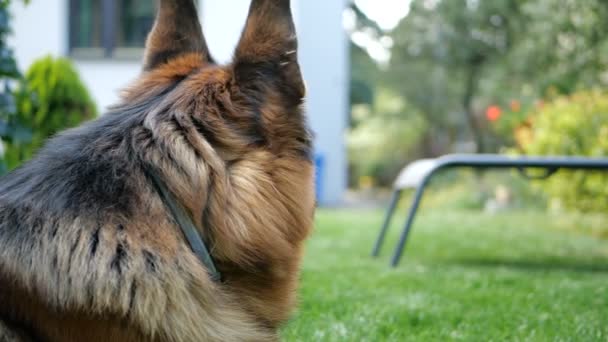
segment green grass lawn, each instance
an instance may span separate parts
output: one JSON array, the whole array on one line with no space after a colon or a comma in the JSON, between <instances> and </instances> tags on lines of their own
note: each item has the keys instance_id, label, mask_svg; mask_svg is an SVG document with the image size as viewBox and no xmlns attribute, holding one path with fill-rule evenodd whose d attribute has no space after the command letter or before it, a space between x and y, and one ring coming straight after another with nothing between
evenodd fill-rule
<instances>
[{"instance_id":1,"label":"green grass lawn","mask_svg":"<svg viewBox=\"0 0 608 342\"><path fill-rule=\"evenodd\" d=\"M283 332L284 341L443 341L447 340L486 341L608 341L608 241L590 235L587 225L608 224L604 219L548 215L544 213L509 213L493 215L453 210L423 210L418 217L401 265L396 269L389 269L388 262L403 217L398 217L380 258L374 260L369 256L382 216L380 211L342 210L338 211L320 210L317 216L316 230L308 244L303 269L299 311Z\"/></svg>"}]
</instances>

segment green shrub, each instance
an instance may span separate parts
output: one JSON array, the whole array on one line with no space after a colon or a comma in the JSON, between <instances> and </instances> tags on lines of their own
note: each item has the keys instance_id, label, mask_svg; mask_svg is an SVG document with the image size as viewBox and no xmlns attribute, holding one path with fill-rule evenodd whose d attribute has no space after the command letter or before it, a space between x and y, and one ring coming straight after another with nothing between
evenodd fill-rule
<instances>
[{"instance_id":1,"label":"green shrub","mask_svg":"<svg viewBox=\"0 0 608 342\"><path fill-rule=\"evenodd\" d=\"M594 90L574 94L570 96L557 98L532 115L533 121L531 131L531 139L523 148L526 154L533 155L561 155L603 157L608 156L608 93ZM608 176L604 173L591 173L587 171L575 171L573 172L560 172L542 184L552 202L568 209L573 209L585 212L594 211L608 211Z\"/></svg>"},{"instance_id":2,"label":"green shrub","mask_svg":"<svg viewBox=\"0 0 608 342\"><path fill-rule=\"evenodd\" d=\"M354 106L352 116L358 123L350 132L348 136L349 163L350 167L352 186L368 187L373 185L386 186L391 185L400 170L412 156L412 149L426 132L426 123L419 114L405 103L398 97L385 91L378 91L376 95L377 99L375 107L363 106Z\"/></svg>"},{"instance_id":3,"label":"green shrub","mask_svg":"<svg viewBox=\"0 0 608 342\"><path fill-rule=\"evenodd\" d=\"M82 122L96 116L96 108L88 92L71 62L64 58L54 58L47 56L35 62L26 73L24 85L15 94L17 106L17 120L24 126L30 128L33 133L31 141L26 143L9 141L5 143L5 161L9 169L16 167L24 161L30 159L38 148L43 144L46 139L64 129L76 126Z\"/></svg>"}]
</instances>

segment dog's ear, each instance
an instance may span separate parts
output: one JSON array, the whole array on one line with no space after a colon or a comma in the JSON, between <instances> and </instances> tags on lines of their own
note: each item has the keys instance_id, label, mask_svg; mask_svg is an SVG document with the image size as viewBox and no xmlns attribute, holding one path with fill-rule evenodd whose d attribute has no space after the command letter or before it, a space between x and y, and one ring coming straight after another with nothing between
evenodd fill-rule
<instances>
[{"instance_id":1,"label":"dog's ear","mask_svg":"<svg viewBox=\"0 0 608 342\"><path fill-rule=\"evenodd\" d=\"M298 101L304 96L304 85L298 63L298 45L295 26L291 11L290 0L252 0L246 24L236 50L233 63L236 80L239 87L259 88L263 83L279 85L291 97Z\"/></svg>"},{"instance_id":2,"label":"dog's ear","mask_svg":"<svg viewBox=\"0 0 608 342\"><path fill-rule=\"evenodd\" d=\"M188 53L196 53L201 54L204 62L212 62L212 60L199 21L197 10L193 0L160 0L156 20L151 32L148 36L146 44L146 49L144 61L144 70L150 70L169 61L171 59L180 55Z\"/></svg>"}]
</instances>

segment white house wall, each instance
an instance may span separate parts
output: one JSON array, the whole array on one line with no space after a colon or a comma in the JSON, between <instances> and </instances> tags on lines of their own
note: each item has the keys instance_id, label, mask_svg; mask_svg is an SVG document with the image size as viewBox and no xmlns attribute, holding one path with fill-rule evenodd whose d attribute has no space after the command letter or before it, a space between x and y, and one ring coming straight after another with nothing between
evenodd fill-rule
<instances>
[{"instance_id":1,"label":"white house wall","mask_svg":"<svg viewBox=\"0 0 608 342\"><path fill-rule=\"evenodd\" d=\"M316 151L324 157L322 179L323 191L320 198L322 204L339 204L346 187L347 178L346 157L343 134L346 128L348 101L348 54L346 37L342 27L342 12L347 0L291 0L300 39L300 59L308 88L307 108L313 130L316 135ZM68 0L35 0L25 7L20 1L13 1L12 7L14 35L9 43L14 47L20 68L24 71L36 59L47 54L64 57L68 51ZM201 0L201 19L209 45L215 58L222 62L229 61L244 24L250 0ZM140 60L124 61L98 59L100 60L74 60L83 80L91 92L101 112L108 106L117 101L119 91L138 75L140 68Z\"/></svg>"},{"instance_id":2,"label":"white house wall","mask_svg":"<svg viewBox=\"0 0 608 342\"><path fill-rule=\"evenodd\" d=\"M347 39L342 24L342 15L347 0L301 0L298 7L299 19L299 28L300 60L303 73L307 83L307 107L312 128L316 136L316 143L317 153L322 155L324 159L324 164L321 182L323 191L321 198L322 204L331 205L340 203L347 185L347 164L345 146L345 134L347 118L349 83L349 60Z\"/></svg>"}]
</instances>

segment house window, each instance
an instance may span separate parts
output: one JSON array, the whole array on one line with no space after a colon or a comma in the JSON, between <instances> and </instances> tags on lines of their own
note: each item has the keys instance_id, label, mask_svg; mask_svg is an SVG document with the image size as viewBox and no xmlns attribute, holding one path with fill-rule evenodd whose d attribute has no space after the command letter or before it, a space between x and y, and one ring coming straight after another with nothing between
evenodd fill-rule
<instances>
[{"instance_id":1,"label":"house window","mask_svg":"<svg viewBox=\"0 0 608 342\"><path fill-rule=\"evenodd\" d=\"M70 0L70 20L69 24L70 40L70 54L75 57L86 58L138 58L142 55L147 35L153 25L155 16L155 1L147 0Z\"/></svg>"}]
</instances>

